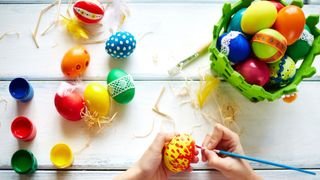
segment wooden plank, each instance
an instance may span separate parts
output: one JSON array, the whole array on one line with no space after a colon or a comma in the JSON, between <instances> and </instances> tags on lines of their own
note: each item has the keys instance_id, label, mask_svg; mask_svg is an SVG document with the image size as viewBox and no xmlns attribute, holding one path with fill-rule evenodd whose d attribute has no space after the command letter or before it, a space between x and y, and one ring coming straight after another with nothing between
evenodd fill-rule
<instances>
[{"instance_id":1,"label":"wooden plank","mask_svg":"<svg viewBox=\"0 0 320 180\"><path fill-rule=\"evenodd\" d=\"M171 79L167 74L167 70L184 58L190 55L205 43L211 39L212 29L213 25L220 18L222 4L216 4L212 3L204 4L188 3L184 4L178 3L133 3L129 5L131 11L131 15L124 27L124 29L134 34L138 40L137 48L134 53L129 59L122 61L117 61L110 58L106 53L104 49L104 44L86 45L91 56L91 62L87 71L83 78L86 80L103 80L107 74L111 69L116 67L124 69L130 73L137 79L143 80L158 79L167 80ZM61 60L65 52L77 43L67 34L65 29L62 25L55 29L47 35L43 37L39 35L38 40L41 49L36 48L31 37L31 31L35 25L38 13L45 5L33 4L10 5L2 4L0 8L3 15L0 18L2 25L0 28L0 32L16 31L20 33L20 38L13 36L4 37L0 42L0 49L5 49L0 55L0 80L8 80L18 76L25 76L34 80L62 80L64 77L60 69ZM206 55L184 71L184 73L174 79L181 79L186 76L197 79L199 70L208 69L210 64L209 55ZM117 23L112 20L113 11L111 6L108 10L104 19L106 26L102 28L107 32L110 27L114 27ZM40 28L40 33L52 22L55 16L56 10L51 10L43 19ZM319 13L319 6L309 6L304 7L305 14L312 14ZM109 34L108 33L100 38L106 38ZM319 73L313 79L319 79ZM65 7L64 5L61 12L65 12ZM315 63L320 59L319 55ZM141 40L139 40L145 35L147 35Z\"/></svg>"},{"instance_id":2,"label":"wooden plank","mask_svg":"<svg viewBox=\"0 0 320 180\"><path fill-rule=\"evenodd\" d=\"M82 180L91 179L100 180L111 179L123 172L121 171L38 171L34 174L30 175L19 175L11 171L6 170L4 171L0 171L0 178L3 179L23 179L21 180L27 179L40 180L44 179L51 180L60 179L69 180ZM306 175L304 174L291 171L283 170L257 170L257 173L263 177L264 179L273 180L283 179L284 180L288 179L293 180L299 180L303 179L308 180L314 180L319 178L319 175L315 176ZM194 171L191 173L184 173L176 174L169 178L173 180L188 179L206 179L227 180L222 175L222 174L216 171ZM312 170L319 174L320 170Z\"/></svg>"},{"instance_id":3,"label":"wooden plank","mask_svg":"<svg viewBox=\"0 0 320 180\"><path fill-rule=\"evenodd\" d=\"M32 81L35 91L35 98L28 104L18 103L11 98L8 91L8 82L3 80L0 84L0 96L7 101L6 109L4 103L0 103L0 155L0 169L10 168L10 157L18 148L26 148L34 152L39 162L39 169L54 169L49 160L49 153L51 148L55 143L62 142L68 143L76 153L74 164L71 169L122 169L130 167L142 154L160 130L168 132L173 131L173 127L171 123L151 111L162 86L167 88L160 102L160 110L169 114L175 121L178 132L192 132L197 143L201 144L205 134L211 131L213 122L204 119L200 112L210 112L213 116L219 119L219 111L214 99L209 99L203 111L196 110L189 104L180 105L189 98L176 97L170 88L171 87L177 91L185 86L183 81L174 81L170 82L162 81L136 81L136 95L133 101L127 105L113 105L119 114L114 123L99 134L93 136L88 140L90 134L84 122L70 122L62 119L56 111L53 103L54 95L60 82L52 81ZM265 159L303 168L320 168L318 151L314 150L320 148L319 136L320 126L320 116L319 111L320 94L314 91L320 88L320 83L310 82L302 82L299 91L299 97L293 104L286 104L280 100L272 103L267 102L251 103L229 85L223 82L220 88L224 98L230 97L238 107L237 122L241 129L241 139L247 154ZM35 140L30 143L19 142L11 135L10 124L16 115L25 115L34 121L38 129L38 134ZM150 131L154 120L154 129L150 136L141 139L132 137L136 135L144 135ZM190 82L193 98L199 82ZM252 163L256 169L274 168L269 166ZM195 166L196 169L206 169L205 165L201 163ZM90 144L87 148L80 152L86 144ZM193 127L200 124L198 128Z\"/></svg>"}]
</instances>

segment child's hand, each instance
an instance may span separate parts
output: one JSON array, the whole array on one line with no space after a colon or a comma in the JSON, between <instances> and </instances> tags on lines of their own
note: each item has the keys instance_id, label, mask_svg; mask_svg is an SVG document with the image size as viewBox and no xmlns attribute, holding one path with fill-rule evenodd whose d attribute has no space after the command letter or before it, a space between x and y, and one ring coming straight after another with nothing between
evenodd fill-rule
<instances>
[{"instance_id":1,"label":"child's hand","mask_svg":"<svg viewBox=\"0 0 320 180\"><path fill-rule=\"evenodd\" d=\"M247 161L226 156L227 157L222 157L215 153L213 149L223 150L233 152L240 154L244 154L244 152L240 142L239 136L233 132L229 129L219 124L217 124L214 128L212 135L208 135L206 136L202 145L205 149L201 151L202 155L202 162L208 162L208 166L215 169L219 171L225 176L230 179L247 179L245 180L254 179L261 179L253 170Z\"/></svg>"},{"instance_id":2,"label":"child's hand","mask_svg":"<svg viewBox=\"0 0 320 180\"><path fill-rule=\"evenodd\" d=\"M174 136L174 134L159 133L153 142L145 152L141 158L134 166L124 173L117 178L120 179L168 179L168 178L172 173L167 169L163 163L162 148L163 150L164 145L170 141ZM192 163L197 163L199 160L197 156L199 152L195 149L195 155L196 155L192 161ZM192 171L192 169L188 169L187 171Z\"/></svg>"}]
</instances>

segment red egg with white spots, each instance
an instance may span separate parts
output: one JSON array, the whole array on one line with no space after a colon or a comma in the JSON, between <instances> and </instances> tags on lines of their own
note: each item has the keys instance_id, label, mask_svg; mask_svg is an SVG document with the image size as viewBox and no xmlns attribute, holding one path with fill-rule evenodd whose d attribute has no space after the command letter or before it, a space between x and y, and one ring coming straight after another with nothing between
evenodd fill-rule
<instances>
[{"instance_id":1,"label":"red egg with white spots","mask_svg":"<svg viewBox=\"0 0 320 180\"><path fill-rule=\"evenodd\" d=\"M74 14L75 14L77 18L83 22L91 24L93 23L97 23L103 18L104 14L104 9L101 3L97 0L80 0L76 2L73 7Z\"/></svg>"},{"instance_id":2,"label":"red egg with white spots","mask_svg":"<svg viewBox=\"0 0 320 180\"><path fill-rule=\"evenodd\" d=\"M172 172L177 173L187 169L190 167L190 164L195 155L195 143L191 135L189 134L182 134L175 136L169 143L165 145L163 152L163 158L166 168Z\"/></svg>"}]
</instances>

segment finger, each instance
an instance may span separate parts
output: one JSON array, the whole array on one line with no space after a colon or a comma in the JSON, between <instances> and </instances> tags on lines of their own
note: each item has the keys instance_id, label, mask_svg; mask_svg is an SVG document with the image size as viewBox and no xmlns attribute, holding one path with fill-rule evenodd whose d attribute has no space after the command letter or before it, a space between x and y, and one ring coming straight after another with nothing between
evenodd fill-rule
<instances>
[{"instance_id":1,"label":"finger","mask_svg":"<svg viewBox=\"0 0 320 180\"><path fill-rule=\"evenodd\" d=\"M211 140L212 142L212 136L208 134L207 134L202 144L202 147L209 149L210 149L214 148L212 146Z\"/></svg>"},{"instance_id":2,"label":"finger","mask_svg":"<svg viewBox=\"0 0 320 180\"><path fill-rule=\"evenodd\" d=\"M224 140L226 140L239 141L239 137L237 133L236 135L236 133L232 131L228 128L220 124L216 124L215 129L216 132L217 130L217 133L221 133L221 138ZM215 134L214 132L213 135Z\"/></svg>"},{"instance_id":3,"label":"finger","mask_svg":"<svg viewBox=\"0 0 320 180\"><path fill-rule=\"evenodd\" d=\"M199 162L199 158L196 156L195 156L191 159L191 163L198 163Z\"/></svg>"},{"instance_id":4,"label":"finger","mask_svg":"<svg viewBox=\"0 0 320 180\"><path fill-rule=\"evenodd\" d=\"M212 134L210 142L211 143L213 148L216 148L218 144L222 141L224 142L226 141L230 142L227 144L232 144L230 145L235 146L238 144L239 144L239 136L235 133L233 132L229 129L225 127L220 124L216 124L214 128L213 134Z\"/></svg>"},{"instance_id":5,"label":"finger","mask_svg":"<svg viewBox=\"0 0 320 180\"><path fill-rule=\"evenodd\" d=\"M206 150L205 149L205 154L208 160L208 166L212 168L216 169L220 171L225 171L229 169L230 169L230 168L232 164L229 163L231 162L227 160L218 156L214 151Z\"/></svg>"},{"instance_id":6,"label":"finger","mask_svg":"<svg viewBox=\"0 0 320 180\"><path fill-rule=\"evenodd\" d=\"M160 152L160 154L165 143L170 141L174 136L174 134L168 133L158 133L156 137L150 147L155 151L158 152Z\"/></svg>"},{"instance_id":7,"label":"finger","mask_svg":"<svg viewBox=\"0 0 320 180\"><path fill-rule=\"evenodd\" d=\"M206 162L207 160L205 153L205 149L201 149L202 162Z\"/></svg>"},{"instance_id":8,"label":"finger","mask_svg":"<svg viewBox=\"0 0 320 180\"><path fill-rule=\"evenodd\" d=\"M196 149L195 148L194 155L196 155L196 157L199 153L200 152Z\"/></svg>"}]
</instances>

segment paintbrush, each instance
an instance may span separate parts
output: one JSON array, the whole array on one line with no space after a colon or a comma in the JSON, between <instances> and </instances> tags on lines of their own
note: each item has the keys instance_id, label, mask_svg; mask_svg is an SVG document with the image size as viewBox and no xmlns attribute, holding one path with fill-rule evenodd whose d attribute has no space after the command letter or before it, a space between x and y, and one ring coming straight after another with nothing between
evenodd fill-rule
<instances>
[{"instance_id":1,"label":"paintbrush","mask_svg":"<svg viewBox=\"0 0 320 180\"><path fill-rule=\"evenodd\" d=\"M195 53L192 55L181 61L176 65L167 71L170 76L175 76L177 74L181 72L181 70L191 63L193 62L201 56L208 52L208 49L211 43L212 42L209 42L202 47Z\"/></svg>"},{"instance_id":2,"label":"paintbrush","mask_svg":"<svg viewBox=\"0 0 320 180\"><path fill-rule=\"evenodd\" d=\"M212 150L218 154L229 156L231 157L243 159L260 163L265 164L266 164L274 166L296 171L312 175L316 175L316 173L311 171L306 170L299 168L294 167L282 164L280 164L264 160L248 156L243 155L230 152L221 150ZM202 149L202 150L206 148L204 148L200 146L196 145L196 147Z\"/></svg>"}]
</instances>

